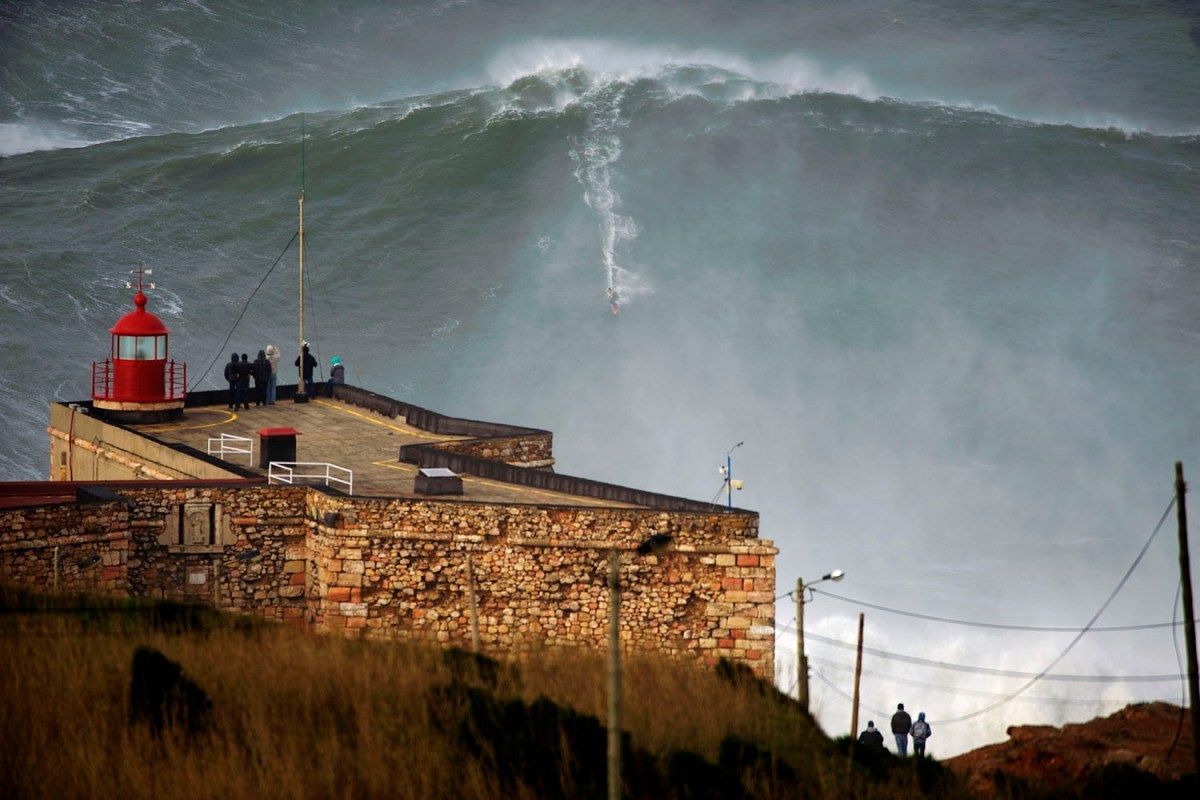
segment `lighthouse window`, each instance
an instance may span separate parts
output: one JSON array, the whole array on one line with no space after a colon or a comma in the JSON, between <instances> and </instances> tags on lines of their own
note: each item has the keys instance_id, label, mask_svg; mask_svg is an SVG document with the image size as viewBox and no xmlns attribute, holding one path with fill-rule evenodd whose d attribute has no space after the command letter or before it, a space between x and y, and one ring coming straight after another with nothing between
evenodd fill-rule
<instances>
[{"instance_id":1,"label":"lighthouse window","mask_svg":"<svg viewBox=\"0 0 1200 800\"><path fill-rule=\"evenodd\" d=\"M116 336L115 358L130 360L145 360L162 359L166 358L167 344L165 336Z\"/></svg>"}]
</instances>

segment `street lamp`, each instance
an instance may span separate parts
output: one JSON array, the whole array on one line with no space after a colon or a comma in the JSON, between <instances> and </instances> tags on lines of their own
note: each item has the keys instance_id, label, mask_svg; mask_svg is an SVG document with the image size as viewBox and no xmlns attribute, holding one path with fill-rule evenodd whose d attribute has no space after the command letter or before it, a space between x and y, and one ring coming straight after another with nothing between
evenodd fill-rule
<instances>
[{"instance_id":1,"label":"street lamp","mask_svg":"<svg viewBox=\"0 0 1200 800\"><path fill-rule=\"evenodd\" d=\"M620 705L621 686L619 638L620 589L619 582L621 551L613 548L609 554L608 586L610 594L608 689L608 768L607 779L609 800L621 800L621 738ZM670 534L654 533L636 547L636 555L653 555L665 549L672 539Z\"/></svg>"},{"instance_id":2,"label":"street lamp","mask_svg":"<svg viewBox=\"0 0 1200 800\"><path fill-rule=\"evenodd\" d=\"M836 569L805 586L802 578L798 577L794 596L797 606L797 624L798 672L797 678L798 694L797 699L803 711L807 712L809 707L808 678L808 668L804 643L804 619L803 612L805 603L812 600L812 586L825 581L837 582L843 579L845 574L842 570ZM806 590L808 594L807 600L805 596Z\"/></svg>"}]
</instances>

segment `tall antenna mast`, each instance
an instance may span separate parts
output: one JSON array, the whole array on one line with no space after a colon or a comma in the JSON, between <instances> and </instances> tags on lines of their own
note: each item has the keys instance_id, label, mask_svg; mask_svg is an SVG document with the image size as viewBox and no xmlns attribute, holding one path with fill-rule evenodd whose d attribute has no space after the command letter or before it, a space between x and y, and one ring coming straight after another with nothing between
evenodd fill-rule
<instances>
[{"instance_id":1,"label":"tall antenna mast","mask_svg":"<svg viewBox=\"0 0 1200 800\"><path fill-rule=\"evenodd\" d=\"M298 383L295 398L296 402L308 402L304 377L305 366L304 333L304 260L305 246L304 223L304 197L306 173L305 136L305 120L302 112L301 117L301 184L298 203L299 208L299 349Z\"/></svg>"}]
</instances>

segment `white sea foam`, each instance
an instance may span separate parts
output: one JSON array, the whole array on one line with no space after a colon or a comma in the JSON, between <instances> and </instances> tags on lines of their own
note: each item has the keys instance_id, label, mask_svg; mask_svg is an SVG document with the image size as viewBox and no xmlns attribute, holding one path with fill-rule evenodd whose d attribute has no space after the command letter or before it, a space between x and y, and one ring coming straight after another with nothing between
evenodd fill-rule
<instances>
[{"instance_id":1,"label":"white sea foam","mask_svg":"<svg viewBox=\"0 0 1200 800\"><path fill-rule=\"evenodd\" d=\"M644 78L659 79L670 69L686 66L712 67L771 87L763 87L772 95L778 86L790 94L817 91L855 95L868 100L879 96L868 76L853 67L826 69L813 60L796 53L771 60L755 61L719 50L634 45L602 40L580 39L535 39L501 49L488 63L487 73L491 81L507 86L521 77L582 67L606 80L630 81Z\"/></svg>"},{"instance_id":2,"label":"white sea foam","mask_svg":"<svg viewBox=\"0 0 1200 800\"><path fill-rule=\"evenodd\" d=\"M612 167L621 156L620 129L626 124L619 113L625 91L624 87L603 87L582 102L588 111L588 126L586 131L573 139L569 153L576 164L575 175L584 189L584 201L598 216L601 233L601 253L607 287L613 291L622 303L627 304L632 298L652 291L644 279L634 271L617 263L620 252L627 249L637 237L639 227L632 217L619 212L620 195L612 186Z\"/></svg>"},{"instance_id":3,"label":"white sea foam","mask_svg":"<svg viewBox=\"0 0 1200 800\"><path fill-rule=\"evenodd\" d=\"M1167 128L1106 111L1074 111L1067 109L1054 112L1005 108L996 104L952 97L914 96L883 92L866 72L852 65L830 66L799 52L766 59L752 59L716 49L683 48L666 45L645 45L593 39L554 39L536 38L501 48L489 61L485 72L489 81L505 86L530 75L544 76L569 70L585 70L601 82L630 82L641 79L664 80L664 90L673 97L696 96L712 97L708 89L724 84L742 82L722 99L730 102L772 99L809 93L829 93L857 97L867 101L888 100L894 102L931 105L990 114L1019 123L1114 131L1130 136L1145 134L1185 138L1200 135L1200 128ZM680 81L680 68L699 67L707 70L702 83Z\"/></svg>"},{"instance_id":4,"label":"white sea foam","mask_svg":"<svg viewBox=\"0 0 1200 800\"><path fill-rule=\"evenodd\" d=\"M21 123L0 123L0 157L4 157L39 151L83 147L93 143L79 138L66 132L40 126Z\"/></svg>"}]
</instances>

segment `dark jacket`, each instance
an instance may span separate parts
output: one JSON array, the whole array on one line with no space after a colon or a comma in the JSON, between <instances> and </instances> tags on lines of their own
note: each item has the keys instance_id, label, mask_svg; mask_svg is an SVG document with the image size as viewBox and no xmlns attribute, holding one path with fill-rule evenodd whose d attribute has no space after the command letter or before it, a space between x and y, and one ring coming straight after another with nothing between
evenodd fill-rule
<instances>
[{"instance_id":1,"label":"dark jacket","mask_svg":"<svg viewBox=\"0 0 1200 800\"><path fill-rule=\"evenodd\" d=\"M236 352L232 357L230 362L227 363L224 370L224 376L227 382L233 384L237 381L238 377L239 360Z\"/></svg>"},{"instance_id":2,"label":"dark jacket","mask_svg":"<svg viewBox=\"0 0 1200 800\"><path fill-rule=\"evenodd\" d=\"M343 364L337 364L331 368L330 377L333 384L345 384L345 369Z\"/></svg>"},{"instance_id":3,"label":"dark jacket","mask_svg":"<svg viewBox=\"0 0 1200 800\"><path fill-rule=\"evenodd\" d=\"M317 360L311 354L306 347L303 351L304 366L303 367L303 378L307 381L312 380L313 372L317 365ZM294 363L295 366L299 367L301 363L301 357L298 356Z\"/></svg>"},{"instance_id":4,"label":"dark jacket","mask_svg":"<svg viewBox=\"0 0 1200 800\"><path fill-rule=\"evenodd\" d=\"M907 734L911 731L912 723L911 717L906 711L900 710L895 713L891 719L891 729L894 734Z\"/></svg>"},{"instance_id":5,"label":"dark jacket","mask_svg":"<svg viewBox=\"0 0 1200 800\"><path fill-rule=\"evenodd\" d=\"M259 351L258 357L254 362L252 366L252 374L255 381L255 385L265 384L272 373L271 365L263 351Z\"/></svg>"},{"instance_id":6,"label":"dark jacket","mask_svg":"<svg viewBox=\"0 0 1200 800\"><path fill-rule=\"evenodd\" d=\"M882 733L876 728L869 728L862 731L858 739L859 744L882 748L884 744L884 739Z\"/></svg>"},{"instance_id":7,"label":"dark jacket","mask_svg":"<svg viewBox=\"0 0 1200 800\"><path fill-rule=\"evenodd\" d=\"M252 366L248 360L248 356L243 354L242 360L237 363L237 381L244 387L248 387L252 371Z\"/></svg>"}]
</instances>

